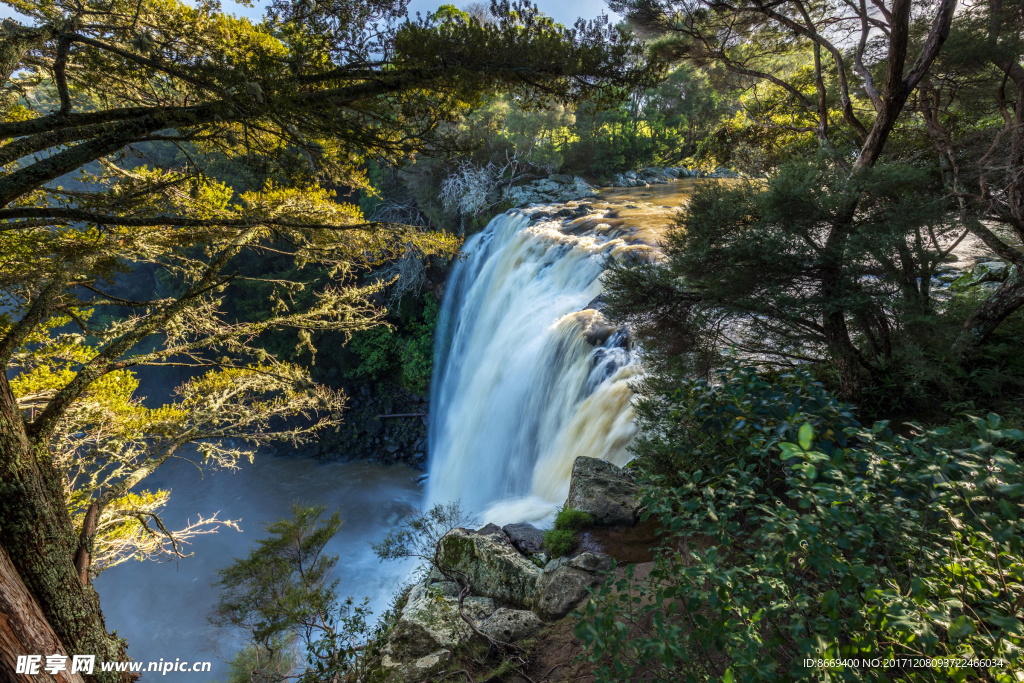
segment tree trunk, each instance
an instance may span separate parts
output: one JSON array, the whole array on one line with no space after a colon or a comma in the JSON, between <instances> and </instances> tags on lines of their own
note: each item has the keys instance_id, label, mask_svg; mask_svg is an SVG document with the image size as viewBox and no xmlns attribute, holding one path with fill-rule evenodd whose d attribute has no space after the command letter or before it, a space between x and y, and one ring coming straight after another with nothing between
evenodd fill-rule
<instances>
[{"instance_id":1,"label":"tree trunk","mask_svg":"<svg viewBox=\"0 0 1024 683\"><path fill-rule=\"evenodd\" d=\"M955 347L955 354L962 359L969 355L971 351L981 346L1002 322L1007 317L1024 305L1024 260L1011 268L1009 275L1002 285L974 310L965 322Z\"/></svg>"},{"instance_id":2,"label":"tree trunk","mask_svg":"<svg viewBox=\"0 0 1024 683\"><path fill-rule=\"evenodd\" d=\"M5 551L0 547L0 683L84 683L81 673L70 674L71 664L69 657L65 670L52 675L40 668L38 675L16 674L18 655L42 655L44 664L46 655L67 654L60 641L43 615L42 611L24 584Z\"/></svg>"},{"instance_id":3,"label":"tree trunk","mask_svg":"<svg viewBox=\"0 0 1024 683\"><path fill-rule=\"evenodd\" d=\"M79 541L67 510L60 473L51 464L44 444L33 444L27 437L24 423L5 375L0 372L0 544L60 640L71 654L95 655L97 661L120 661L126 659L123 642L107 633L100 608L98 595L91 585L82 585L74 561ZM116 681L121 675L108 673L95 676L98 681Z\"/></svg>"}]
</instances>

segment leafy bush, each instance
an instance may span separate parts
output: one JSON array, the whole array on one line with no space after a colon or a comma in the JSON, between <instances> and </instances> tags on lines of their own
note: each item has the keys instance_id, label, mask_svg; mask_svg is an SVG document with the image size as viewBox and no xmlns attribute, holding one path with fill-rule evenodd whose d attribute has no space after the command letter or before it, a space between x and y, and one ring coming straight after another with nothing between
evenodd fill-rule
<instances>
[{"instance_id":1,"label":"leafy bush","mask_svg":"<svg viewBox=\"0 0 1024 683\"><path fill-rule=\"evenodd\" d=\"M972 419L976 433L968 448L953 450L936 445L946 430L926 431L909 424L907 437L894 433L884 421L868 429L851 424L838 428L851 410L830 400L802 373L784 379L799 401L749 370L735 366L721 375L722 387L694 380L681 386L674 409L695 414L675 436L691 436L702 445L701 469L684 470L672 478L649 473L644 503L667 531L649 577L639 581L630 566L622 579L611 577L594 593L576 630L601 681L724 679L730 681L849 680L1014 680L1024 661L1020 647L1024 632L1018 613L1024 594L1020 498L1024 490L1020 462L1004 446L1022 439L1021 431L1003 429L997 415ZM893 666L821 667L807 659L892 660ZM1002 665L971 668L971 659L1001 660ZM931 659L930 667L911 663Z\"/></svg>"},{"instance_id":2,"label":"leafy bush","mask_svg":"<svg viewBox=\"0 0 1024 683\"><path fill-rule=\"evenodd\" d=\"M576 536L579 531L593 525L593 519L591 515L582 511L567 507L560 510L556 517L554 528L546 531L544 537L544 544L553 558L561 557L572 551L576 545Z\"/></svg>"},{"instance_id":3,"label":"leafy bush","mask_svg":"<svg viewBox=\"0 0 1024 683\"><path fill-rule=\"evenodd\" d=\"M358 358L358 362L343 373L349 378L378 380L391 377L413 391L421 393L427 391L432 371L433 347L434 335L441 307L433 296L428 295L423 298L423 311L421 317L411 320L399 329L394 327L380 326L354 334L349 349Z\"/></svg>"}]
</instances>

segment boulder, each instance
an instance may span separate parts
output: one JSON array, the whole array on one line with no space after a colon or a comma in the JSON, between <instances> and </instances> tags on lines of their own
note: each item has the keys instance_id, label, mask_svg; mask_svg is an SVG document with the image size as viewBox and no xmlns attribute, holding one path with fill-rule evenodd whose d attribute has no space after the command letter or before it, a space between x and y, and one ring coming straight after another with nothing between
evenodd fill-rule
<instances>
[{"instance_id":1,"label":"boulder","mask_svg":"<svg viewBox=\"0 0 1024 683\"><path fill-rule=\"evenodd\" d=\"M543 624L536 614L528 610L518 610L506 608L499 608L489 617L479 624L478 628L484 633L494 638L507 642L514 642L530 636L539 631Z\"/></svg>"},{"instance_id":2,"label":"boulder","mask_svg":"<svg viewBox=\"0 0 1024 683\"><path fill-rule=\"evenodd\" d=\"M998 261L990 261L977 264L973 270L960 276L950 285L956 290L963 290L984 283L1000 283L1007 279L1014 271L1012 267L1008 267L1006 263Z\"/></svg>"},{"instance_id":3,"label":"boulder","mask_svg":"<svg viewBox=\"0 0 1024 683\"><path fill-rule=\"evenodd\" d=\"M458 588L454 582L439 582L428 585L419 583L411 590L400 617L391 633L386 647L394 660L406 662L425 656L440 649L453 647L469 638L471 630L458 613ZM480 597L466 597L462 604L468 616L476 622L481 622L496 611L493 599Z\"/></svg>"},{"instance_id":4,"label":"boulder","mask_svg":"<svg viewBox=\"0 0 1024 683\"><path fill-rule=\"evenodd\" d=\"M445 535L440 544L439 557L442 566L463 573L469 581L473 592L519 608L532 608L537 579L541 570L519 552L501 529L494 525L489 525L478 531L455 529Z\"/></svg>"},{"instance_id":5,"label":"boulder","mask_svg":"<svg viewBox=\"0 0 1024 683\"><path fill-rule=\"evenodd\" d=\"M544 548L543 544L544 540L544 532L531 524L527 523L518 523L504 526L502 529L505 533L515 548L525 555L542 552Z\"/></svg>"},{"instance_id":6,"label":"boulder","mask_svg":"<svg viewBox=\"0 0 1024 683\"><path fill-rule=\"evenodd\" d=\"M569 495L565 506L586 512L592 516L596 526L632 526L636 521L642 508L639 501L641 489L627 472L607 461L588 457L578 457L573 464Z\"/></svg>"},{"instance_id":7,"label":"boulder","mask_svg":"<svg viewBox=\"0 0 1024 683\"><path fill-rule=\"evenodd\" d=\"M421 657L407 661L396 660L390 653L383 653L381 664L386 674L386 682L391 683L417 683L431 678L445 670L451 661L452 657L451 651L447 649L441 649Z\"/></svg>"},{"instance_id":8,"label":"boulder","mask_svg":"<svg viewBox=\"0 0 1024 683\"><path fill-rule=\"evenodd\" d=\"M596 574L571 566L566 558L560 558L547 564L538 580L534 611L544 620L553 621L564 617L583 599L588 595L588 589L600 583L601 578Z\"/></svg>"},{"instance_id":9,"label":"boulder","mask_svg":"<svg viewBox=\"0 0 1024 683\"><path fill-rule=\"evenodd\" d=\"M568 559L565 564L570 567L592 573L611 571L612 558L606 555L589 552L585 552Z\"/></svg>"}]
</instances>

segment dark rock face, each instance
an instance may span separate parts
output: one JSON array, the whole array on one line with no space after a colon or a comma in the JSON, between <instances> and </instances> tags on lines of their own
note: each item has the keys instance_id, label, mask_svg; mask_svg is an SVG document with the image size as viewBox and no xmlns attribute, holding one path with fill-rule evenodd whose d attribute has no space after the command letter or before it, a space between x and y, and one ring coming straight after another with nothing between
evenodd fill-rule
<instances>
[{"instance_id":1,"label":"dark rock face","mask_svg":"<svg viewBox=\"0 0 1024 683\"><path fill-rule=\"evenodd\" d=\"M566 506L586 512L592 516L596 526L632 526L638 517L641 507L639 500L641 489L624 470L608 462L596 458L578 457L574 463L571 477L570 490Z\"/></svg>"},{"instance_id":2,"label":"dark rock face","mask_svg":"<svg viewBox=\"0 0 1024 683\"><path fill-rule=\"evenodd\" d=\"M501 528L509 538L513 545L521 552L527 555L534 553L543 552L544 532L529 523L518 523L516 524L507 525Z\"/></svg>"},{"instance_id":3,"label":"dark rock face","mask_svg":"<svg viewBox=\"0 0 1024 683\"><path fill-rule=\"evenodd\" d=\"M349 398L344 414L344 423L335 430L321 433L318 441L295 448L288 443L277 448L277 455L309 457L325 462L340 461L370 460L389 465L403 463L425 471L427 462L427 429L429 414L429 403L423 398L390 386L365 384L360 386L345 387L344 391ZM402 417L380 417L400 414Z\"/></svg>"}]
</instances>

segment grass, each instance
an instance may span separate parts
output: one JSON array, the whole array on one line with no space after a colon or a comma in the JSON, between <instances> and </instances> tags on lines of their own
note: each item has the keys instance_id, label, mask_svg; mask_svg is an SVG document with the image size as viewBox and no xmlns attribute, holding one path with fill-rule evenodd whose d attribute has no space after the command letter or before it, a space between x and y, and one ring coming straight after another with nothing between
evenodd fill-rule
<instances>
[{"instance_id":1,"label":"grass","mask_svg":"<svg viewBox=\"0 0 1024 683\"><path fill-rule=\"evenodd\" d=\"M576 546L576 536L579 531L593 525L593 519L591 515L585 512L570 508L564 508L557 513L554 528L545 532L544 545L553 558L562 557L572 551Z\"/></svg>"}]
</instances>

